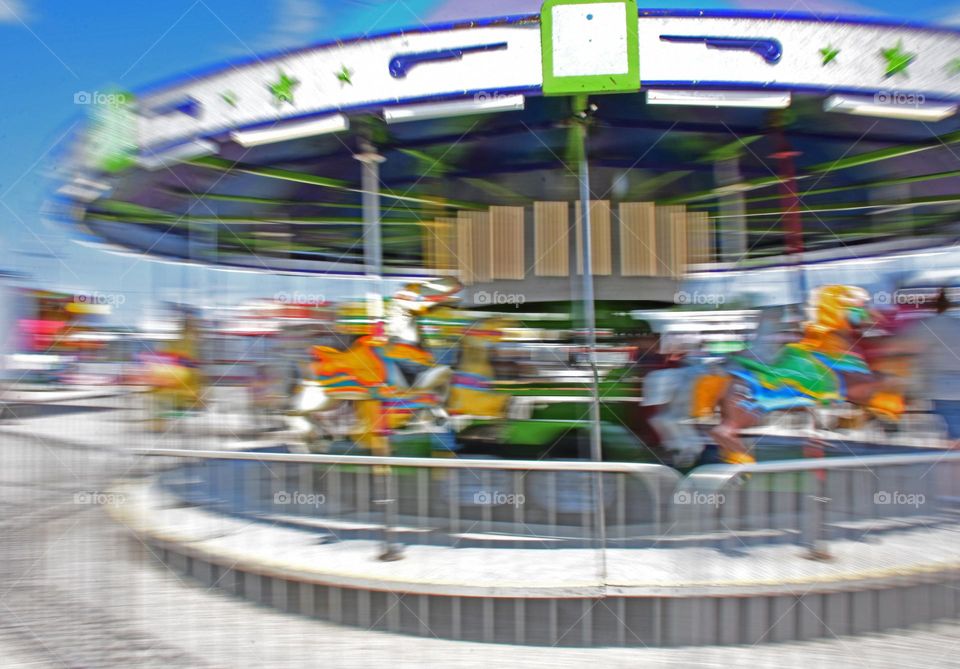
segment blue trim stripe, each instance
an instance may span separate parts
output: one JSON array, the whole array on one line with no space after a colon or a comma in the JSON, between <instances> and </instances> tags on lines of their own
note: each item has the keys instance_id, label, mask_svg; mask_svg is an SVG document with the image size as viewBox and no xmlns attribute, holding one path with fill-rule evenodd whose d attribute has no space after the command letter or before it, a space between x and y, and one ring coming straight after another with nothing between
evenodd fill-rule
<instances>
[{"instance_id":1,"label":"blue trim stripe","mask_svg":"<svg viewBox=\"0 0 960 669\"><path fill-rule=\"evenodd\" d=\"M785 11L752 11L716 9L706 10L680 9L640 9L639 14L640 18L654 18L658 17L677 18L710 18L753 19L831 23L884 27L900 29L941 32L960 34L960 29L948 26L912 21L901 21L893 18L861 16L844 14L827 14Z\"/></svg>"},{"instance_id":2,"label":"blue trim stripe","mask_svg":"<svg viewBox=\"0 0 960 669\"><path fill-rule=\"evenodd\" d=\"M781 58L783 51L780 41L774 38L734 37L710 36L670 35L660 35L660 41L680 43L701 43L709 48L727 50L745 50L756 54L769 64L776 64Z\"/></svg>"},{"instance_id":3,"label":"blue trim stripe","mask_svg":"<svg viewBox=\"0 0 960 669\"><path fill-rule=\"evenodd\" d=\"M411 69L421 64L454 60L461 60L465 54L488 51L507 49L509 43L502 41L500 42L419 52L402 53L394 56L389 62L388 70L394 79L404 79Z\"/></svg>"}]
</instances>

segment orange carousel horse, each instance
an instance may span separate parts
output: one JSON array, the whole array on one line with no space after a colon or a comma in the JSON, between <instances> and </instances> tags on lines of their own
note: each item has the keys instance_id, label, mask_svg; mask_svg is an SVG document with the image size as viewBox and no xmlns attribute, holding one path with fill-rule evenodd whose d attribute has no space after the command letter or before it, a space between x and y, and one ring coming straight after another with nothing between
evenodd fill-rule
<instances>
[{"instance_id":1,"label":"orange carousel horse","mask_svg":"<svg viewBox=\"0 0 960 669\"><path fill-rule=\"evenodd\" d=\"M858 347L862 329L869 321L868 294L858 286L830 285L813 292L809 306L813 317L805 326L802 340L786 344L769 364L745 355L731 356L732 365L723 374L713 374L700 379L694 389L694 415L712 413L719 404L721 421L711 432L725 461L733 463L749 463L755 460L739 436L742 431L760 424L770 412L786 410L810 410L845 402L865 408L871 414L894 420L902 414L905 403L894 382L872 370Z\"/></svg>"}]
</instances>

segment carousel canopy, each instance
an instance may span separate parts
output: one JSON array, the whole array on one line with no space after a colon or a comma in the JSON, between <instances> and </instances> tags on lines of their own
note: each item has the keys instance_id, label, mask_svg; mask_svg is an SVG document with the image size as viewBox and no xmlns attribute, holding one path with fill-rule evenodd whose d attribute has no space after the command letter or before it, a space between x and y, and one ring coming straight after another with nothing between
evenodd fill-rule
<instances>
[{"instance_id":1,"label":"carousel canopy","mask_svg":"<svg viewBox=\"0 0 960 669\"><path fill-rule=\"evenodd\" d=\"M530 218L539 203L576 202L579 184L575 165L584 156L589 163L591 197L609 203L615 230L626 202L677 208L710 222L708 257L729 221L742 226L750 256L780 254L799 231L806 249L857 244L881 237L948 232L960 210L960 115L960 35L951 30L870 19L740 11L637 10L631 2L592 3L551 0L542 11L517 2L530 14L470 21L451 15L450 21L406 31L340 41L195 72L142 92L121 92L101 106L76 142L72 168L58 195L61 212L86 236L119 249L266 270L353 273L364 272L363 162L377 162L384 271L411 277L436 271L436 226L453 226L492 206L522 208ZM575 138L586 125L585 154Z\"/></svg>"}]
</instances>

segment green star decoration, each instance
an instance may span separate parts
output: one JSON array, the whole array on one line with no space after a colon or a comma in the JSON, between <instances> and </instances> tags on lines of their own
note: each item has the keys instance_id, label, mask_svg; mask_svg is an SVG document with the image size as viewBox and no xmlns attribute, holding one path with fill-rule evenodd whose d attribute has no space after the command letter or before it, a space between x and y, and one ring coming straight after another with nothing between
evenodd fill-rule
<instances>
[{"instance_id":1,"label":"green star decoration","mask_svg":"<svg viewBox=\"0 0 960 669\"><path fill-rule=\"evenodd\" d=\"M223 101L230 106L236 108L238 101L237 95L232 91L224 91L220 96Z\"/></svg>"},{"instance_id":2,"label":"green star decoration","mask_svg":"<svg viewBox=\"0 0 960 669\"><path fill-rule=\"evenodd\" d=\"M889 77L895 74L900 73L906 74L906 68L914 59L916 55L903 51L902 40L898 40L896 47L881 50L882 55L886 61L886 67L885 76Z\"/></svg>"},{"instance_id":3,"label":"green star decoration","mask_svg":"<svg viewBox=\"0 0 960 669\"><path fill-rule=\"evenodd\" d=\"M960 58L955 58L947 63L946 68L951 75L960 74Z\"/></svg>"},{"instance_id":4,"label":"green star decoration","mask_svg":"<svg viewBox=\"0 0 960 669\"><path fill-rule=\"evenodd\" d=\"M293 90L301 83L297 79L288 77L285 73L280 72L278 81L268 86L274 98L275 103L279 105L286 102L294 105L294 99Z\"/></svg>"},{"instance_id":5,"label":"green star decoration","mask_svg":"<svg viewBox=\"0 0 960 669\"><path fill-rule=\"evenodd\" d=\"M835 48L831 45L821 48L819 52L822 58L822 66L826 66L826 65L834 60L840 52L840 50Z\"/></svg>"},{"instance_id":6,"label":"green star decoration","mask_svg":"<svg viewBox=\"0 0 960 669\"><path fill-rule=\"evenodd\" d=\"M341 86L345 85L352 85L351 75L352 77L352 71L348 69L345 65L341 65L340 71L336 73L336 78L341 82Z\"/></svg>"}]
</instances>

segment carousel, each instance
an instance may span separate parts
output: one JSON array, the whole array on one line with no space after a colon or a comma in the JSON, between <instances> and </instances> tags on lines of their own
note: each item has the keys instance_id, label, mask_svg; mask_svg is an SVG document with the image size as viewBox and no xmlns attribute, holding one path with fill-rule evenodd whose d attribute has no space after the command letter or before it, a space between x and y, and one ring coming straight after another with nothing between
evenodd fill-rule
<instances>
[{"instance_id":1,"label":"carousel","mask_svg":"<svg viewBox=\"0 0 960 669\"><path fill-rule=\"evenodd\" d=\"M896 421L904 410L904 387L851 347L877 294L903 278L884 263L891 255L926 256L931 267L957 234L960 176L955 164L960 132L960 34L944 28L833 15L639 9L633 1L547 0L539 13L463 21L319 44L291 52L203 69L97 106L74 146L55 199L56 211L87 242L114 251L227 269L361 281L368 296L359 313L339 321L348 341L311 347L307 372L287 411L315 442L351 438L375 453L390 449L390 434L413 425L422 433L458 432L457 447L481 455L646 460L657 457L642 383L662 318L649 313L678 303L682 311L746 308L747 319L728 313L727 321L755 323L761 306L809 305L808 317L791 346L767 365L707 370L689 382L699 398L683 418L714 420L707 430L727 461L750 456L740 436L771 412L855 404L881 421ZM743 275L768 278L762 303L743 303ZM197 393L193 380L176 386Z\"/></svg>"}]
</instances>

